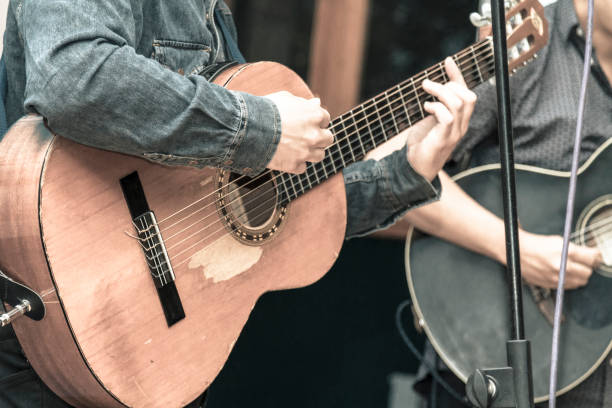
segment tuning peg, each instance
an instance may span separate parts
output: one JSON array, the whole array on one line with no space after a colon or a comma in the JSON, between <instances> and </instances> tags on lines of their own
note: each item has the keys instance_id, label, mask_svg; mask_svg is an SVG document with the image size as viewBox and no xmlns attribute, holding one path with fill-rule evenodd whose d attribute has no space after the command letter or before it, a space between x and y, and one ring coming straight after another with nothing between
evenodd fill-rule
<instances>
[{"instance_id":1,"label":"tuning peg","mask_svg":"<svg viewBox=\"0 0 612 408\"><path fill-rule=\"evenodd\" d=\"M491 24L491 19L476 12L472 12L469 16L470 21L472 25L479 28Z\"/></svg>"},{"instance_id":2,"label":"tuning peg","mask_svg":"<svg viewBox=\"0 0 612 408\"><path fill-rule=\"evenodd\" d=\"M537 59L538 58L538 54L536 52L535 54L534 52L533 59Z\"/></svg>"},{"instance_id":3,"label":"tuning peg","mask_svg":"<svg viewBox=\"0 0 612 408\"><path fill-rule=\"evenodd\" d=\"M482 1L480 8L480 13L474 12L470 13L469 18L471 23L476 27L480 27L492 24L491 15L492 17L491 10L491 6L490 1Z\"/></svg>"}]
</instances>

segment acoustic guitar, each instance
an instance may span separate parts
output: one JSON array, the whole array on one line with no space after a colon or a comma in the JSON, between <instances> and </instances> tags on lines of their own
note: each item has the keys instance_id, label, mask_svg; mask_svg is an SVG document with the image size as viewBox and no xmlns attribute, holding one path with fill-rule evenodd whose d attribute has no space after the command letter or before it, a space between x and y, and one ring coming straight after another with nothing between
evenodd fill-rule
<instances>
[{"instance_id":1,"label":"acoustic guitar","mask_svg":"<svg viewBox=\"0 0 612 408\"><path fill-rule=\"evenodd\" d=\"M406 268L409 287L418 321L443 361L463 381L478 368L502 367L507 365L505 343L510 337L512 324L509 303L510 296L505 267L490 259L431 236L416 233L412 229L408 234L406 249ZM605 358L612 348L612 191L609 164L612 160L612 139L608 139L579 170L574 217L576 223L572 241L582 245L596 246L603 252L604 264L594 271L586 286L566 292L559 353L558 396L569 391L589 376ZM567 199L569 172L554 171L518 164L516 168L517 211L522 228L534 233L562 235ZM552 337L552 320L539 305L544 293L524 285L523 302L526 338L530 341L532 361L535 401L547 401ZM456 175L455 180L466 192L487 209L503 217L500 169L499 163L471 169Z\"/></svg>"},{"instance_id":2,"label":"acoustic guitar","mask_svg":"<svg viewBox=\"0 0 612 408\"><path fill-rule=\"evenodd\" d=\"M309 164L305 173L298 175L267 171L252 178L222 170L163 166L139 158L84 146L54 134L39 116L28 116L15 123L0 144L0 267L13 278L40 292L47 308L46 317L37 323L23 318L13 325L27 358L45 383L66 402L78 407L182 407L197 397L218 375L259 296L267 291L305 286L322 277L338 256L345 234L346 208L342 169L364 157L366 153L425 117L421 104L431 99L420 86L424 78L447 82L442 62L391 88L333 120L329 126L336 138L321 163ZM280 64L262 62L229 67L214 78L216 84L258 95L284 90L305 98L314 96L299 76ZM509 46L516 50L508 63L511 69L524 65L547 40L547 24L538 1L525 0L508 12ZM492 42L489 37L453 55L470 87L488 80L494 72Z\"/></svg>"}]
</instances>

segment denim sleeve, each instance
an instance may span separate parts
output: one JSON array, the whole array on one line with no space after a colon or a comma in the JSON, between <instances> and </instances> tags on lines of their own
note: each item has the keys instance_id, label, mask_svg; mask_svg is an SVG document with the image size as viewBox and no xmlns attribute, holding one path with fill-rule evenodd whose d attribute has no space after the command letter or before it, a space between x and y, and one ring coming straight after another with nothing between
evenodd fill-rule
<instances>
[{"instance_id":1,"label":"denim sleeve","mask_svg":"<svg viewBox=\"0 0 612 408\"><path fill-rule=\"evenodd\" d=\"M25 108L27 112L37 112L45 117L51 129L61 135L87 145L134 155L169 164L222 167L244 174L255 174L263 170L274 154L280 137L280 117L276 106L268 99L226 89L208 82L199 75L179 75L135 51L143 22L141 2L134 0L32 0L19 2L15 10L25 50L26 75Z\"/></svg>"},{"instance_id":2,"label":"denim sleeve","mask_svg":"<svg viewBox=\"0 0 612 408\"><path fill-rule=\"evenodd\" d=\"M437 177L431 183L419 174L411 167L406 158L406 148L396 151L379 161L371 160L356 163L344 169L343 173L345 182L348 208L346 238L366 235L377 230L388 227L396 221L407 211L439 199L441 186Z\"/></svg>"}]
</instances>

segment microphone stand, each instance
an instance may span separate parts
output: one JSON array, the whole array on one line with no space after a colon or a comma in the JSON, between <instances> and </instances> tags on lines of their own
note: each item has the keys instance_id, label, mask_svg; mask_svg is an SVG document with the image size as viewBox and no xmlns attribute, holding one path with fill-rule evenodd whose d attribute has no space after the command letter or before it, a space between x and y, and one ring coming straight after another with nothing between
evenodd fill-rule
<instances>
[{"instance_id":1,"label":"microphone stand","mask_svg":"<svg viewBox=\"0 0 612 408\"><path fill-rule=\"evenodd\" d=\"M466 386L466 393L470 401L478 407L501 407L534 408L531 358L529 341L525 339L522 303L522 283L520 267L514 162L507 53L504 2L500 0L492 0L492 21L497 98L499 115L498 130L500 141L500 153L506 246L507 269L510 282L512 314L512 337L506 343L508 367L485 369L477 369L468 379Z\"/></svg>"}]
</instances>

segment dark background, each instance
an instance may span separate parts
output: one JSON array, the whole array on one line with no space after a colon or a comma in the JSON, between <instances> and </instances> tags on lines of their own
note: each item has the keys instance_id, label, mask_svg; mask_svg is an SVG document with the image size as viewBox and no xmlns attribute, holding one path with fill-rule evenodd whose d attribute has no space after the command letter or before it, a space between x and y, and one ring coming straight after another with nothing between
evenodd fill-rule
<instances>
[{"instance_id":1,"label":"dark background","mask_svg":"<svg viewBox=\"0 0 612 408\"><path fill-rule=\"evenodd\" d=\"M317 283L305 288L265 294L258 302L224 368L211 387L208 408L251 407L390 407L391 375L415 373L419 364L401 340L394 323L395 312L399 303L409 297L404 270L404 242L369 238L357 238L346 242L334 267ZM429 1L403 0L371 0L362 84L362 100L370 97L471 44L474 40L474 30L468 19L469 12L476 10L477 0ZM234 0L234 12L239 34L239 45L248 61L271 60L280 62L292 68L306 80L315 0ZM424 336L416 334L407 317L407 328L416 344L422 345Z\"/></svg>"}]
</instances>

